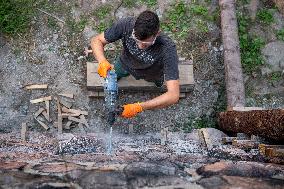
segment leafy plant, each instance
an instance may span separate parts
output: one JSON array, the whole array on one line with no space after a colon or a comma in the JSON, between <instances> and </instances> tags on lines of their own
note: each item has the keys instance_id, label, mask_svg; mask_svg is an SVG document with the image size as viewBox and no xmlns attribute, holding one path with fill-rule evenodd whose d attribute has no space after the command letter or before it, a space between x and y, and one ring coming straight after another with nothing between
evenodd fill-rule
<instances>
[{"instance_id":1,"label":"leafy plant","mask_svg":"<svg viewBox=\"0 0 284 189\"><path fill-rule=\"evenodd\" d=\"M277 32L277 38L280 40L284 41L284 28L280 30Z\"/></svg>"},{"instance_id":2,"label":"leafy plant","mask_svg":"<svg viewBox=\"0 0 284 189\"><path fill-rule=\"evenodd\" d=\"M136 1L132 0L123 0L123 4L122 4L124 7L131 8L135 6L136 5Z\"/></svg>"},{"instance_id":3,"label":"leafy plant","mask_svg":"<svg viewBox=\"0 0 284 189\"><path fill-rule=\"evenodd\" d=\"M271 10L267 9L261 9L263 10L259 10L257 14L257 18L263 23L266 24L270 24L274 22L273 14L272 14Z\"/></svg>"},{"instance_id":4,"label":"leafy plant","mask_svg":"<svg viewBox=\"0 0 284 189\"><path fill-rule=\"evenodd\" d=\"M100 20L105 18L105 17L109 15L109 14L112 9L110 5L103 5L105 6L101 6L94 11L93 14L96 18L100 19Z\"/></svg>"},{"instance_id":5,"label":"leafy plant","mask_svg":"<svg viewBox=\"0 0 284 189\"><path fill-rule=\"evenodd\" d=\"M280 81L282 78L282 73L280 72L273 72L270 77L271 81Z\"/></svg>"},{"instance_id":6,"label":"leafy plant","mask_svg":"<svg viewBox=\"0 0 284 189\"><path fill-rule=\"evenodd\" d=\"M31 19L34 14L34 5L33 7L34 0L3 0L1 1L0 2L0 31L4 32L5 33L12 34L26 31L30 23Z\"/></svg>"},{"instance_id":7,"label":"leafy plant","mask_svg":"<svg viewBox=\"0 0 284 189\"><path fill-rule=\"evenodd\" d=\"M189 29L189 18L187 10L188 10L187 6L186 5L183 1L179 1L178 3L172 6L172 7L167 13L165 17L165 20L162 22L161 27L164 31L172 33L173 33L175 36L184 38L183 37L187 36Z\"/></svg>"},{"instance_id":8,"label":"leafy plant","mask_svg":"<svg viewBox=\"0 0 284 189\"><path fill-rule=\"evenodd\" d=\"M146 6L152 7L156 5L157 5L157 0L139 0L143 3L146 3L148 5Z\"/></svg>"},{"instance_id":9,"label":"leafy plant","mask_svg":"<svg viewBox=\"0 0 284 189\"><path fill-rule=\"evenodd\" d=\"M208 9L205 7L201 5L192 5L190 8L190 12L195 15L199 15L206 16L208 15Z\"/></svg>"},{"instance_id":10,"label":"leafy plant","mask_svg":"<svg viewBox=\"0 0 284 189\"><path fill-rule=\"evenodd\" d=\"M263 59L261 55L261 49L264 45L264 41L260 38L254 37L248 35L248 26L249 26L251 22L249 18L249 17L239 14L238 15L239 36L240 41L241 61L243 67L246 72L250 73L256 70L259 66L263 64Z\"/></svg>"}]
</instances>

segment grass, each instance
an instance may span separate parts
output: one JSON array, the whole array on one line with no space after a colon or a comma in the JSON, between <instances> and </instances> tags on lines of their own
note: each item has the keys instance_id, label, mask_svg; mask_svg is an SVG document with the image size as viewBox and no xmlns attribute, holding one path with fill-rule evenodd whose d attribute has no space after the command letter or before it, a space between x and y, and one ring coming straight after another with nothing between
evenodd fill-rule
<instances>
[{"instance_id":1,"label":"grass","mask_svg":"<svg viewBox=\"0 0 284 189\"><path fill-rule=\"evenodd\" d=\"M209 15L207 7L204 7L206 6L195 3L189 5L183 1L178 1L177 3L171 6L169 10L165 14L164 18L161 24L161 28L168 33L171 33L177 39L183 39L187 37L189 32L191 28L195 28L199 32L203 33L207 33L209 30L207 24L208 21L213 21L216 16L215 12L213 15Z\"/></svg>"},{"instance_id":2,"label":"grass","mask_svg":"<svg viewBox=\"0 0 284 189\"><path fill-rule=\"evenodd\" d=\"M112 8L110 4L106 4L98 8L93 12L93 16L95 16L97 20L93 27L96 31L100 33L106 30L113 22L113 17L109 15L112 10Z\"/></svg>"},{"instance_id":3,"label":"grass","mask_svg":"<svg viewBox=\"0 0 284 189\"><path fill-rule=\"evenodd\" d=\"M157 0L139 0L142 2L140 3L144 3L149 7L153 7L157 5Z\"/></svg>"},{"instance_id":4,"label":"grass","mask_svg":"<svg viewBox=\"0 0 284 189\"><path fill-rule=\"evenodd\" d=\"M262 9L258 11L257 14L257 18L260 22L268 25L274 22L274 20L273 15L271 10L267 9Z\"/></svg>"},{"instance_id":5,"label":"grass","mask_svg":"<svg viewBox=\"0 0 284 189\"><path fill-rule=\"evenodd\" d=\"M12 34L25 32L29 28L30 22L35 13L35 8L33 5L35 1L36 0L2 0L4 1L0 1L0 31L8 34Z\"/></svg>"},{"instance_id":6,"label":"grass","mask_svg":"<svg viewBox=\"0 0 284 189\"><path fill-rule=\"evenodd\" d=\"M270 76L270 80L272 81L276 81L276 82L281 80L282 78L283 77L281 72L273 72Z\"/></svg>"},{"instance_id":7,"label":"grass","mask_svg":"<svg viewBox=\"0 0 284 189\"><path fill-rule=\"evenodd\" d=\"M241 59L242 66L247 73L251 73L259 68L259 66L263 64L264 62L263 58L261 55L261 48L265 45L264 41L260 38L254 37L249 35L248 32L248 28L251 23L250 18L247 16L243 15L239 13L238 16L239 36L240 41Z\"/></svg>"},{"instance_id":8,"label":"grass","mask_svg":"<svg viewBox=\"0 0 284 189\"><path fill-rule=\"evenodd\" d=\"M93 11L92 15L96 17L97 19L101 20L108 16L110 13L112 9L110 5L106 4L106 5L101 6L94 11Z\"/></svg>"},{"instance_id":9,"label":"grass","mask_svg":"<svg viewBox=\"0 0 284 189\"><path fill-rule=\"evenodd\" d=\"M278 39L284 41L284 28L282 28L282 29L277 31L277 35L276 33Z\"/></svg>"}]
</instances>

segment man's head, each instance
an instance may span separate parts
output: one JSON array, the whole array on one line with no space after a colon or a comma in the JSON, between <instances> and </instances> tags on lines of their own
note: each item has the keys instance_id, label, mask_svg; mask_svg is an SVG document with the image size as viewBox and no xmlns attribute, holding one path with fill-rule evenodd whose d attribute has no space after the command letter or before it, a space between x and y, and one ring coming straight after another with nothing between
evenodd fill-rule
<instances>
[{"instance_id":1,"label":"man's head","mask_svg":"<svg viewBox=\"0 0 284 189\"><path fill-rule=\"evenodd\" d=\"M159 33L159 25L160 25L158 16L154 13L150 11L143 11L137 18L134 27L132 36L136 41L140 49L141 48L146 48L151 45L154 44L156 38Z\"/></svg>"}]
</instances>

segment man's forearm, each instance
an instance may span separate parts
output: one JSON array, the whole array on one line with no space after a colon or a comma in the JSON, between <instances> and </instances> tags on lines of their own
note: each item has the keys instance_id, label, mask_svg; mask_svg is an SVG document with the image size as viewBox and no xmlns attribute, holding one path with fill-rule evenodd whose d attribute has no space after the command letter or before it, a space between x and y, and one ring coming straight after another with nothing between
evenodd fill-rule
<instances>
[{"instance_id":1,"label":"man's forearm","mask_svg":"<svg viewBox=\"0 0 284 189\"><path fill-rule=\"evenodd\" d=\"M104 53L104 46L105 44L100 40L100 36L99 35L97 36L92 38L91 41L91 47L93 51L93 55L94 55L98 62L100 62L106 59Z\"/></svg>"},{"instance_id":2,"label":"man's forearm","mask_svg":"<svg viewBox=\"0 0 284 189\"><path fill-rule=\"evenodd\" d=\"M155 98L141 103L143 110L148 110L152 109L163 108L173 104L177 103L179 99L179 93L177 93L167 92Z\"/></svg>"}]
</instances>

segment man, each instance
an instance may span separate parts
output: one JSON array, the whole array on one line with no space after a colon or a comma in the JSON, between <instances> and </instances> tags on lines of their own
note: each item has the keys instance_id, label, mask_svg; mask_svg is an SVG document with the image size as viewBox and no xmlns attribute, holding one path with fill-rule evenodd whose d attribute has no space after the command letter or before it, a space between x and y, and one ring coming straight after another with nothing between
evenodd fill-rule
<instances>
[{"instance_id":1,"label":"man","mask_svg":"<svg viewBox=\"0 0 284 189\"><path fill-rule=\"evenodd\" d=\"M144 11L136 18L131 17L119 20L104 32L96 36L91 39L91 46L95 57L99 63L98 74L105 78L108 70L112 69L112 65L106 60L104 53L104 46L107 44L121 39L123 44L123 50L121 55L114 65L114 67L119 79L130 74L134 76L137 79L144 79L149 82L153 82L159 87L162 87L164 80L168 91L153 99L143 102L139 102L132 104L123 105L122 117L129 118L136 116L139 113L146 110L161 108L177 103L179 99L179 85L178 58L175 45L169 37L161 33L159 26L160 25L158 16L154 13L150 11Z\"/></svg>"}]
</instances>

